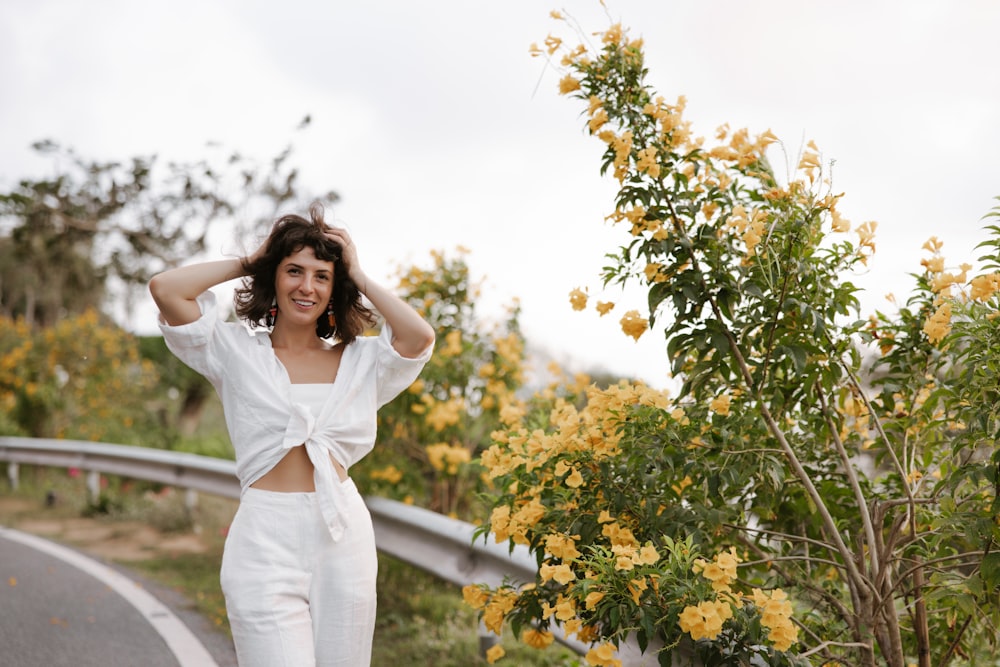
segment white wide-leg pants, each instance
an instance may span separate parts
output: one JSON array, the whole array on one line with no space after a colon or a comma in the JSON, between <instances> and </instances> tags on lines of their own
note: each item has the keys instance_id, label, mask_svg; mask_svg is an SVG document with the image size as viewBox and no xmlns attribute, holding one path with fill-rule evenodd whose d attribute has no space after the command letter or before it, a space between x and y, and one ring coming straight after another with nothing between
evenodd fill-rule
<instances>
[{"instance_id":1,"label":"white wide-leg pants","mask_svg":"<svg viewBox=\"0 0 1000 667\"><path fill-rule=\"evenodd\" d=\"M244 492L226 540L220 577L240 667L362 667L370 665L375 618L377 561L371 517L352 480L343 481L348 506L341 508L348 525L342 540L334 544L322 516L314 493L281 493L248 488Z\"/></svg>"}]
</instances>

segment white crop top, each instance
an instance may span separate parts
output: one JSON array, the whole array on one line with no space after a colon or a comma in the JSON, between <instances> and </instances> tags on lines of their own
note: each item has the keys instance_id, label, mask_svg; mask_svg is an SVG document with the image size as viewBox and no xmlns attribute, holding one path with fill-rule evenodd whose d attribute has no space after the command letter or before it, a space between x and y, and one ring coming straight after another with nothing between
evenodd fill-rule
<instances>
[{"instance_id":1,"label":"white crop top","mask_svg":"<svg viewBox=\"0 0 1000 667\"><path fill-rule=\"evenodd\" d=\"M332 390L333 383L302 383L302 384L290 384L290 398L294 401L306 405L310 410L314 417L318 418L320 414L328 396Z\"/></svg>"}]
</instances>

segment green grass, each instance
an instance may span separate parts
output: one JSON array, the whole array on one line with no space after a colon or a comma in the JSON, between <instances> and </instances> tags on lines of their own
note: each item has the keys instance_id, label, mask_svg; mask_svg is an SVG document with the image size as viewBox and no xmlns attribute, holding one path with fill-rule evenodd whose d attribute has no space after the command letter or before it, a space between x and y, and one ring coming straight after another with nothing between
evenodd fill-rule
<instances>
[{"instance_id":1,"label":"green grass","mask_svg":"<svg viewBox=\"0 0 1000 667\"><path fill-rule=\"evenodd\" d=\"M125 565L162 585L178 590L193 603L198 612L209 619L224 632L229 633L228 619L226 615L225 602L219 583L219 570L221 562L221 552L211 552L202 554L179 554L126 563Z\"/></svg>"}]
</instances>

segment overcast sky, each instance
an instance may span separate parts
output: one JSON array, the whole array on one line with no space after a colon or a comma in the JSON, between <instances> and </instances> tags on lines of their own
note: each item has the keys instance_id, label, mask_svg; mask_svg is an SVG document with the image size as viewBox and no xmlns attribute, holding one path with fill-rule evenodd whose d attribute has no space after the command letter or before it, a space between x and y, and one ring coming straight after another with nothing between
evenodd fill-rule
<instances>
[{"instance_id":1,"label":"overcast sky","mask_svg":"<svg viewBox=\"0 0 1000 667\"><path fill-rule=\"evenodd\" d=\"M97 160L156 153L165 159L198 160L209 139L266 158L294 140L303 183L317 193L333 189L342 196L331 216L351 230L369 274L388 277L399 263L426 262L430 250L466 246L474 275L485 278L484 315L519 297L528 341L571 366L599 367L664 385L667 365L660 337L651 331L635 344L620 332L617 321L627 308L643 308L641 294L601 293L598 272L625 233L602 222L613 207L614 183L598 175L602 143L583 133L580 103L557 95L558 74L527 53L550 32L573 38L548 12L557 8L575 17L589 34L610 24L597 0L574 0L550 5L537 0L349 1L170 0L5 0L0 6L0 188L44 168L28 149L33 140L51 138ZM684 93L695 132L711 136L719 124L775 131L792 153L813 139L834 166L835 190L846 192L841 208L854 223L876 220L878 252L860 283L869 289L865 308L882 307L884 293L906 294L927 237L938 235L951 265L968 260L1000 188L1000 83L996 50L1000 3L984 0L950 2L846 0L834 3L797 0L607 0L607 13L646 41L650 84L669 100ZM566 295L577 285L619 305L610 316L572 312ZM233 251L238 239L223 239L209 258ZM314 122L300 140L293 130L306 113ZM150 331L152 317L140 315L136 330Z\"/></svg>"}]
</instances>

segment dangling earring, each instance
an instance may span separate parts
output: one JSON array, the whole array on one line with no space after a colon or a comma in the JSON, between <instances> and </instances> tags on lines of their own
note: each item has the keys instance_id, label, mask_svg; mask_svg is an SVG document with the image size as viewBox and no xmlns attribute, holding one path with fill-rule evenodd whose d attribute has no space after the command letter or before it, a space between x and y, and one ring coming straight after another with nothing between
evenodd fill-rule
<instances>
[{"instance_id":1,"label":"dangling earring","mask_svg":"<svg viewBox=\"0 0 1000 667\"><path fill-rule=\"evenodd\" d=\"M265 317L265 324L268 328L272 328L274 326L277 312L276 297L272 299L272 304Z\"/></svg>"},{"instance_id":2,"label":"dangling earring","mask_svg":"<svg viewBox=\"0 0 1000 667\"><path fill-rule=\"evenodd\" d=\"M328 322L331 332L335 327L335 322L336 324L332 300L328 304L327 314L328 318Z\"/></svg>"}]
</instances>

